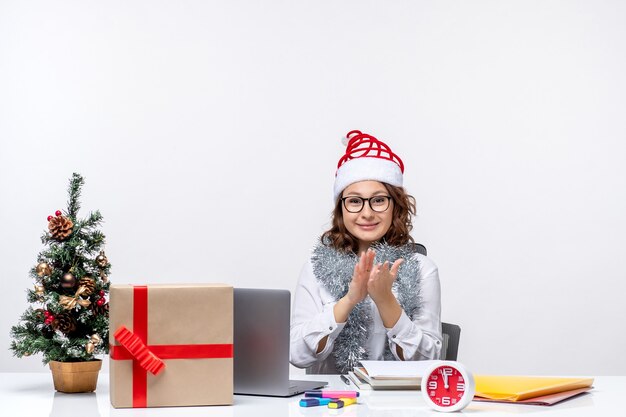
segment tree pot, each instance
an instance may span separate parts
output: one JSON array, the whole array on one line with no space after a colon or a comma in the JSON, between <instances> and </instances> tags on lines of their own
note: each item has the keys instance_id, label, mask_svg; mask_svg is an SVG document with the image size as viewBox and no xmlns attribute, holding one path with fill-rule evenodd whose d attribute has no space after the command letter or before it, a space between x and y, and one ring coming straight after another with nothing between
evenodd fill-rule
<instances>
[{"instance_id":1,"label":"tree pot","mask_svg":"<svg viewBox=\"0 0 626 417\"><path fill-rule=\"evenodd\" d=\"M66 393L93 392L96 388L98 376L102 363L101 359L83 362L66 362L50 361L49 365L52 373L55 390Z\"/></svg>"}]
</instances>

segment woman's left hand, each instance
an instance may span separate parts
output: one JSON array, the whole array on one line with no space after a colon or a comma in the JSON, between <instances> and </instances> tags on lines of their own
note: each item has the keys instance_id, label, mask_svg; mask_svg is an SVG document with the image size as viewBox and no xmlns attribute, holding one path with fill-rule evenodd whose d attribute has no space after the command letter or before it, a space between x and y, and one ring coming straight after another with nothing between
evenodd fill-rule
<instances>
[{"instance_id":1,"label":"woman's left hand","mask_svg":"<svg viewBox=\"0 0 626 417\"><path fill-rule=\"evenodd\" d=\"M375 264L371 270L367 288L369 295L379 308L383 305L394 302L397 303L391 290L394 282L397 276L398 270L404 259L397 259L390 268L389 262L385 262L384 264Z\"/></svg>"}]
</instances>

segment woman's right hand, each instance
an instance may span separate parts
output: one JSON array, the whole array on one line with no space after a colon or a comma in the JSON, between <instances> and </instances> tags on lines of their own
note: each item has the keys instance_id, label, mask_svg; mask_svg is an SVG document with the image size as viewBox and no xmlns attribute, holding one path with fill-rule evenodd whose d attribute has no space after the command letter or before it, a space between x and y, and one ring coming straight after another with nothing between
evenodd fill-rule
<instances>
[{"instance_id":1,"label":"woman's right hand","mask_svg":"<svg viewBox=\"0 0 626 417\"><path fill-rule=\"evenodd\" d=\"M364 299L368 294L368 283L373 265L375 256L375 252L369 248L368 251L362 254L358 262L355 266L352 279L349 285L347 294L338 301L334 307L334 315L336 323L344 323L355 306Z\"/></svg>"},{"instance_id":2,"label":"woman's right hand","mask_svg":"<svg viewBox=\"0 0 626 417\"><path fill-rule=\"evenodd\" d=\"M347 300L353 307L364 299L368 294L368 283L373 266L375 256L375 252L371 249L368 249L367 252L362 253L358 263L355 266L352 279L349 285L348 291L346 295Z\"/></svg>"},{"instance_id":3,"label":"woman's right hand","mask_svg":"<svg viewBox=\"0 0 626 417\"><path fill-rule=\"evenodd\" d=\"M346 322L349 315L356 305L364 299L368 294L368 284L373 266L375 255L374 250L368 249L368 251L362 254L358 262L355 266L352 278L347 294L335 303L333 310L336 323L342 323ZM328 335L320 340L316 353L319 353L323 351L328 340Z\"/></svg>"}]
</instances>

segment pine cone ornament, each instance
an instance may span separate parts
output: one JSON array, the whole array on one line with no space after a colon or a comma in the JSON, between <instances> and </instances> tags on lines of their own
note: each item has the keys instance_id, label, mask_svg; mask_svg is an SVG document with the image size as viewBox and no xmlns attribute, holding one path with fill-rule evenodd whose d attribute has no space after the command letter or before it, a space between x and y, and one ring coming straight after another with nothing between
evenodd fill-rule
<instances>
[{"instance_id":1,"label":"pine cone ornament","mask_svg":"<svg viewBox=\"0 0 626 417\"><path fill-rule=\"evenodd\" d=\"M67 335L75 330L77 325L76 319L69 313L61 313L56 315L53 324L52 322L52 327L56 330L58 330Z\"/></svg>"},{"instance_id":2,"label":"pine cone ornament","mask_svg":"<svg viewBox=\"0 0 626 417\"><path fill-rule=\"evenodd\" d=\"M100 305L97 304L99 303L92 303L91 306L93 312L95 316L102 315L108 318L109 309L109 305L108 303Z\"/></svg>"},{"instance_id":3,"label":"pine cone ornament","mask_svg":"<svg viewBox=\"0 0 626 417\"><path fill-rule=\"evenodd\" d=\"M50 233L53 238L57 240L62 241L66 239L71 235L73 227L73 222L68 217L62 216L58 216L56 217L52 217L49 221L48 228Z\"/></svg>"},{"instance_id":4,"label":"pine cone ornament","mask_svg":"<svg viewBox=\"0 0 626 417\"><path fill-rule=\"evenodd\" d=\"M95 290L95 282L93 278L89 277L84 277L79 280L78 286L81 287L85 287L85 289L83 293L83 295L87 296L93 294Z\"/></svg>"}]
</instances>

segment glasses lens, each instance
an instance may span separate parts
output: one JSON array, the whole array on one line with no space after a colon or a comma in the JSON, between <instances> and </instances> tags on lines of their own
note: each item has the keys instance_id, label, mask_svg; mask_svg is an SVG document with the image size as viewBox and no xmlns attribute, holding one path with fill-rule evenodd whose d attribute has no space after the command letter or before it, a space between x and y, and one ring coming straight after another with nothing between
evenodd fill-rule
<instances>
[{"instance_id":1,"label":"glasses lens","mask_svg":"<svg viewBox=\"0 0 626 417\"><path fill-rule=\"evenodd\" d=\"M377 197L373 197L369 200L370 202L371 209L377 212L382 212L386 210L388 208L389 204L389 197L383 196L375 196Z\"/></svg>"},{"instance_id":2,"label":"glasses lens","mask_svg":"<svg viewBox=\"0 0 626 417\"><path fill-rule=\"evenodd\" d=\"M364 202L362 198L356 197L349 197L344 199L344 206L348 212L355 213L361 211Z\"/></svg>"}]
</instances>

